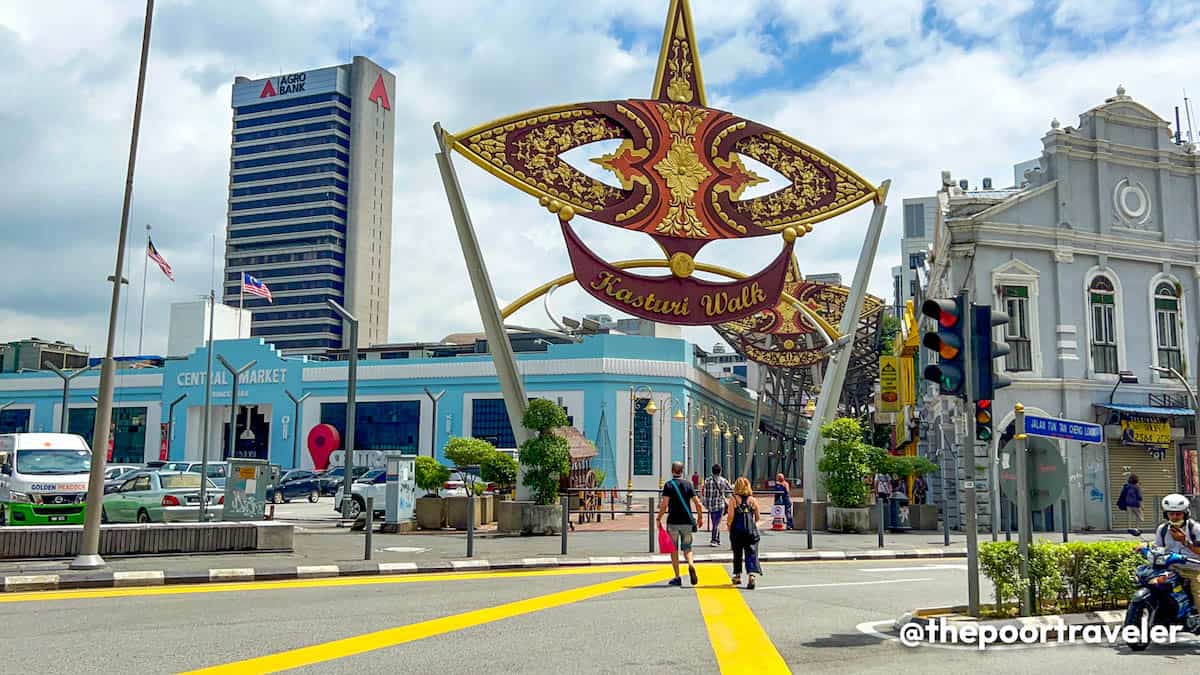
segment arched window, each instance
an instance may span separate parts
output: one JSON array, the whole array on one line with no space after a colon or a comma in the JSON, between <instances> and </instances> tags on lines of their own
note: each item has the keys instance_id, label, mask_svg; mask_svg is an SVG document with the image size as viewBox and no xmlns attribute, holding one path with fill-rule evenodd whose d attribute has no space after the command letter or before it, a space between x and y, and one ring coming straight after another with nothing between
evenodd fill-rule
<instances>
[{"instance_id":1,"label":"arched window","mask_svg":"<svg viewBox=\"0 0 1200 675\"><path fill-rule=\"evenodd\" d=\"M1095 373L1115 374L1118 372L1115 309L1115 292L1113 283L1108 277L1101 275L1094 278L1089 287L1089 299L1092 326L1091 335L1091 352L1092 366Z\"/></svg>"},{"instance_id":2,"label":"arched window","mask_svg":"<svg viewBox=\"0 0 1200 675\"><path fill-rule=\"evenodd\" d=\"M1182 373L1183 369L1180 334L1181 330L1179 315L1179 295L1175 285L1169 282L1162 282L1155 288L1155 327L1156 331L1158 364L1165 368L1173 368Z\"/></svg>"}]
</instances>

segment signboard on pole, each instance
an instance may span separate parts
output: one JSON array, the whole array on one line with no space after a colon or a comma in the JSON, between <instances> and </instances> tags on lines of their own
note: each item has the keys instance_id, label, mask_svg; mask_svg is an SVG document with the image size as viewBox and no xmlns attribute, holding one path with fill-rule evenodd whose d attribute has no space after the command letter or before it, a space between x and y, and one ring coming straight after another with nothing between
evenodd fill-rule
<instances>
[{"instance_id":1,"label":"signboard on pole","mask_svg":"<svg viewBox=\"0 0 1200 675\"><path fill-rule=\"evenodd\" d=\"M1103 438L1103 427L1099 425L1075 420L1041 417L1028 414L1024 416L1025 422L1025 433L1031 435L1069 440L1095 444L1101 443Z\"/></svg>"},{"instance_id":2,"label":"signboard on pole","mask_svg":"<svg viewBox=\"0 0 1200 675\"><path fill-rule=\"evenodd\" d=\"M880 356L879 369L880 397L879 412L900 412L900 392L898 360L896 356Z\"/></svg>"}]
</instances>

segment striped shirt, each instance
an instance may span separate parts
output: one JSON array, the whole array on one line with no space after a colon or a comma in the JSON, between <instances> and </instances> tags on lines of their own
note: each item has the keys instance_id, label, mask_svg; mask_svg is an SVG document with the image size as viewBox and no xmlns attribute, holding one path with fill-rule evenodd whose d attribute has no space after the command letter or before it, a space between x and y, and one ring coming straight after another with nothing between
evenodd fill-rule
<instances>
[{"instance_id":1,"label":"striped shirt","mask_svg":"<svg viewBox=\"0 0 1200 675\"><path fill-rule=\"evenodd\" d=\"M723 510L728 499L732 494L732 487L728 480L722 476L710 476L704 481L703 491L706 509L710 512L720 511Z\"/></svg>"}]
</instances>

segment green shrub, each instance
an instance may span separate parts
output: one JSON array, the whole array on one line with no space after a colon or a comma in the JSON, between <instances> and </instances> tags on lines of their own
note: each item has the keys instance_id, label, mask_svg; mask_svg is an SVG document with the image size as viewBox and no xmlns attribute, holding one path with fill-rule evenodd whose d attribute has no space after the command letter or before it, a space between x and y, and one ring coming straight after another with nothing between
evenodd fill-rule
<instances>
[{"instance_id":1,"label":"green shrub","mask_svg":"<svg viewBox=\"0 0 1200 675\"><path fill-rule=\"evenodd\" d=\"M1134 550L1134 545L1128 542L1090 542L1054 543L1042 540L1030 543L1029 581L1034 594L1034 613L1070 612L1118 608L1125 603L1135 590L1131 572L1144 561ZM1016 542L985 542L979 546L980 571L993 583L998 612L1003 612L1004 604L1017 604L1023 587L1019 574L1018 546Z\"/></svg>"},{"instance_id":2,"label":"green shrub","mask_svg":"<svg viewBox=\"0 0 1200 675\"><path fill-rule=\"evenodd\" d=\"M418 487L426 491L427 495L436 495L438 490L450 478L450 470L432 457L424 456L418 456L415 460L415 482Z\"/></svg>"},{"instance_id":3,"label":"green shrub","mask_svg":"<svg viewBox=\"0 0 1200 675\"><path fill-rule=\"evenodd\" d=\"M858 422L851 418L839 418L821 427L821 435L826 444L818 467L822 474L822 480L829 493L831 503L838 508L853 508L865 505L869 489L864 481L870 474L871 469L870 462L878 449L868 445L862 439L862 431Z\"/></svg>"},{"instance_id":4,"label":"green shrub","mask_svg":"<svg viewBox=\"0 0 1200 675\"><path fill-rule=\"evenodd\" d=\"M532 490L535 503L542 505L556 504L560 477L570 471L569 443L563 438L553 433L553 428L568 425L566 413L554 402L544 399L534 399L530 404L523 418L523 425L539 434L523 443L519 451L519 460L526 468L523 484Z\"/></svg>"},{"instance_id":5,"label":"green shrub","mask_svg":"<svg viewBox=\"0 0 1200 675\"><path fill-rule=\"evenodd\" d=\"M496 453L495 447L489 441L470 437L450 437L444 449L444 455L454 463L468 496L474 495L477 491L476 484L481 477L469 473L465 470L469 467L482 467L483 463Z\"/></svg>"},{"instance_id":6,"label":"green shrub","mask_svg":"<svg viewBox=\"0 0 1200 675\"><path fill-rule=\"evenodd\" d=\"M506 490L515 485L519 471L518 463L509 454L493 450L491 454L481 462L481 476L485 481L494 482Z\"/></svg>"},{"instance_id":7,"label":"green shrub","mask_svg":"<svg viewBox=\"0 0 1200 675\"><path fill-rule=\"evenodd\" d=\"M603 487L607 474L605 470L599 469L593 469L592 471L595 477L596 485L598 488Z\"/></svg>"}]
</instances>

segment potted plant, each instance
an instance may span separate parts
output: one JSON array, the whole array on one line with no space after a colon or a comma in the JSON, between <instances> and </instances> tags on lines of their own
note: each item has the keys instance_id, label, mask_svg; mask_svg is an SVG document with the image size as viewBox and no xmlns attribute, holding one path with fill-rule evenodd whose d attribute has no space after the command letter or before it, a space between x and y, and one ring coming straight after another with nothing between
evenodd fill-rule
<instances>
[{"instance_id":1,"label":"potted plant","mask_svg":"<svg viewBox=\"0 0 1200 675\"><path fill-rule=\"evenodd\" d=\"M417 486L425 491L425 495L415 501L415 513L420 529L441 529L444 525L445 520L444 501L438 496L438 491L450 475L449 469L438 462L433 457L420 456L415 459L415 482Z\"/></svg>"},{"instance_id":2,"label":"potted plant","mask_svg":"<svg viewBox=\"0 0 1200 675\"><path fill-rule=\"evenodd\" d=\"M826 442L823 455L818 468L822 474L821 478L829 494L830 505L827 509L827 526L830 531L843 532L864 532L869 530L870 511L867 507L868 487L866 480L871 473L872 447L865 443L859 423L851 418L840 418L823 426L821 430L822 437Z\"/></svg>"},{"instance_id":3,"label":"potted plant","mask_svg":"<svg viewBox=\"0 0 1200 675\"><path fill-rule=\"evenodd\" d=\"M485 518L485 522L498 519L498 513L501 507L501 503L510 499L519 474L519 466L516 460L509 454L496 450L482 462L480 467L482 480L497 485L497 490L491 500L492 509Z\"/></svg>"},{"instance_id":4,"label":"potted plant","mask_svg":"<svg viewBox=\"0 0 1200 675\"><path fill-rule=\"evenodd\" d=\"M915 456L894 457L894 473L906 479L910 477L916 480L939 470L939 466L925 457ZM911 499L908 506L909 516L909 522L913 530L936 530L938 526L938 506L927 503L915 503ZM926 490L926 499L928 499L928 490Z\"/></svg>"},{"instance_id":5,"label":"potted plant","mask_svg":"<svg viewBox=\"0 0 1200 675\"><path fill-rule=\"evenodd\" d=\"M553 429L568 425L567 415L562 408L553 402L545 399L532 400L523 417L523 426L538 433L523 444L519 451L519 462L526 467L523 484L531 489L533 502L522 504L521 534L557 534L561 531L562 508L558 500L558 490L561 477L570 471L570 455L568 441L554 433Z\"/></svg>"},{"instance_id":6,"label":"potted plant","mask_svg":"<svg viewBox=\"0 0 1200 675\"><path fill-rule=\"evenodd\" d=\"M451 437L444 448L444 455L454 463L456 471L463 484L465 496L453 496L446 498L446 517L447 525L456 529L464 530L468 528L468 518L474 518L476 526L480 525L482 513L487 509L481 504L479 476L467 469L477 469L492 455L496 453L494 446L485 440L467 437Z\"/></svg>"}]
</instances>

